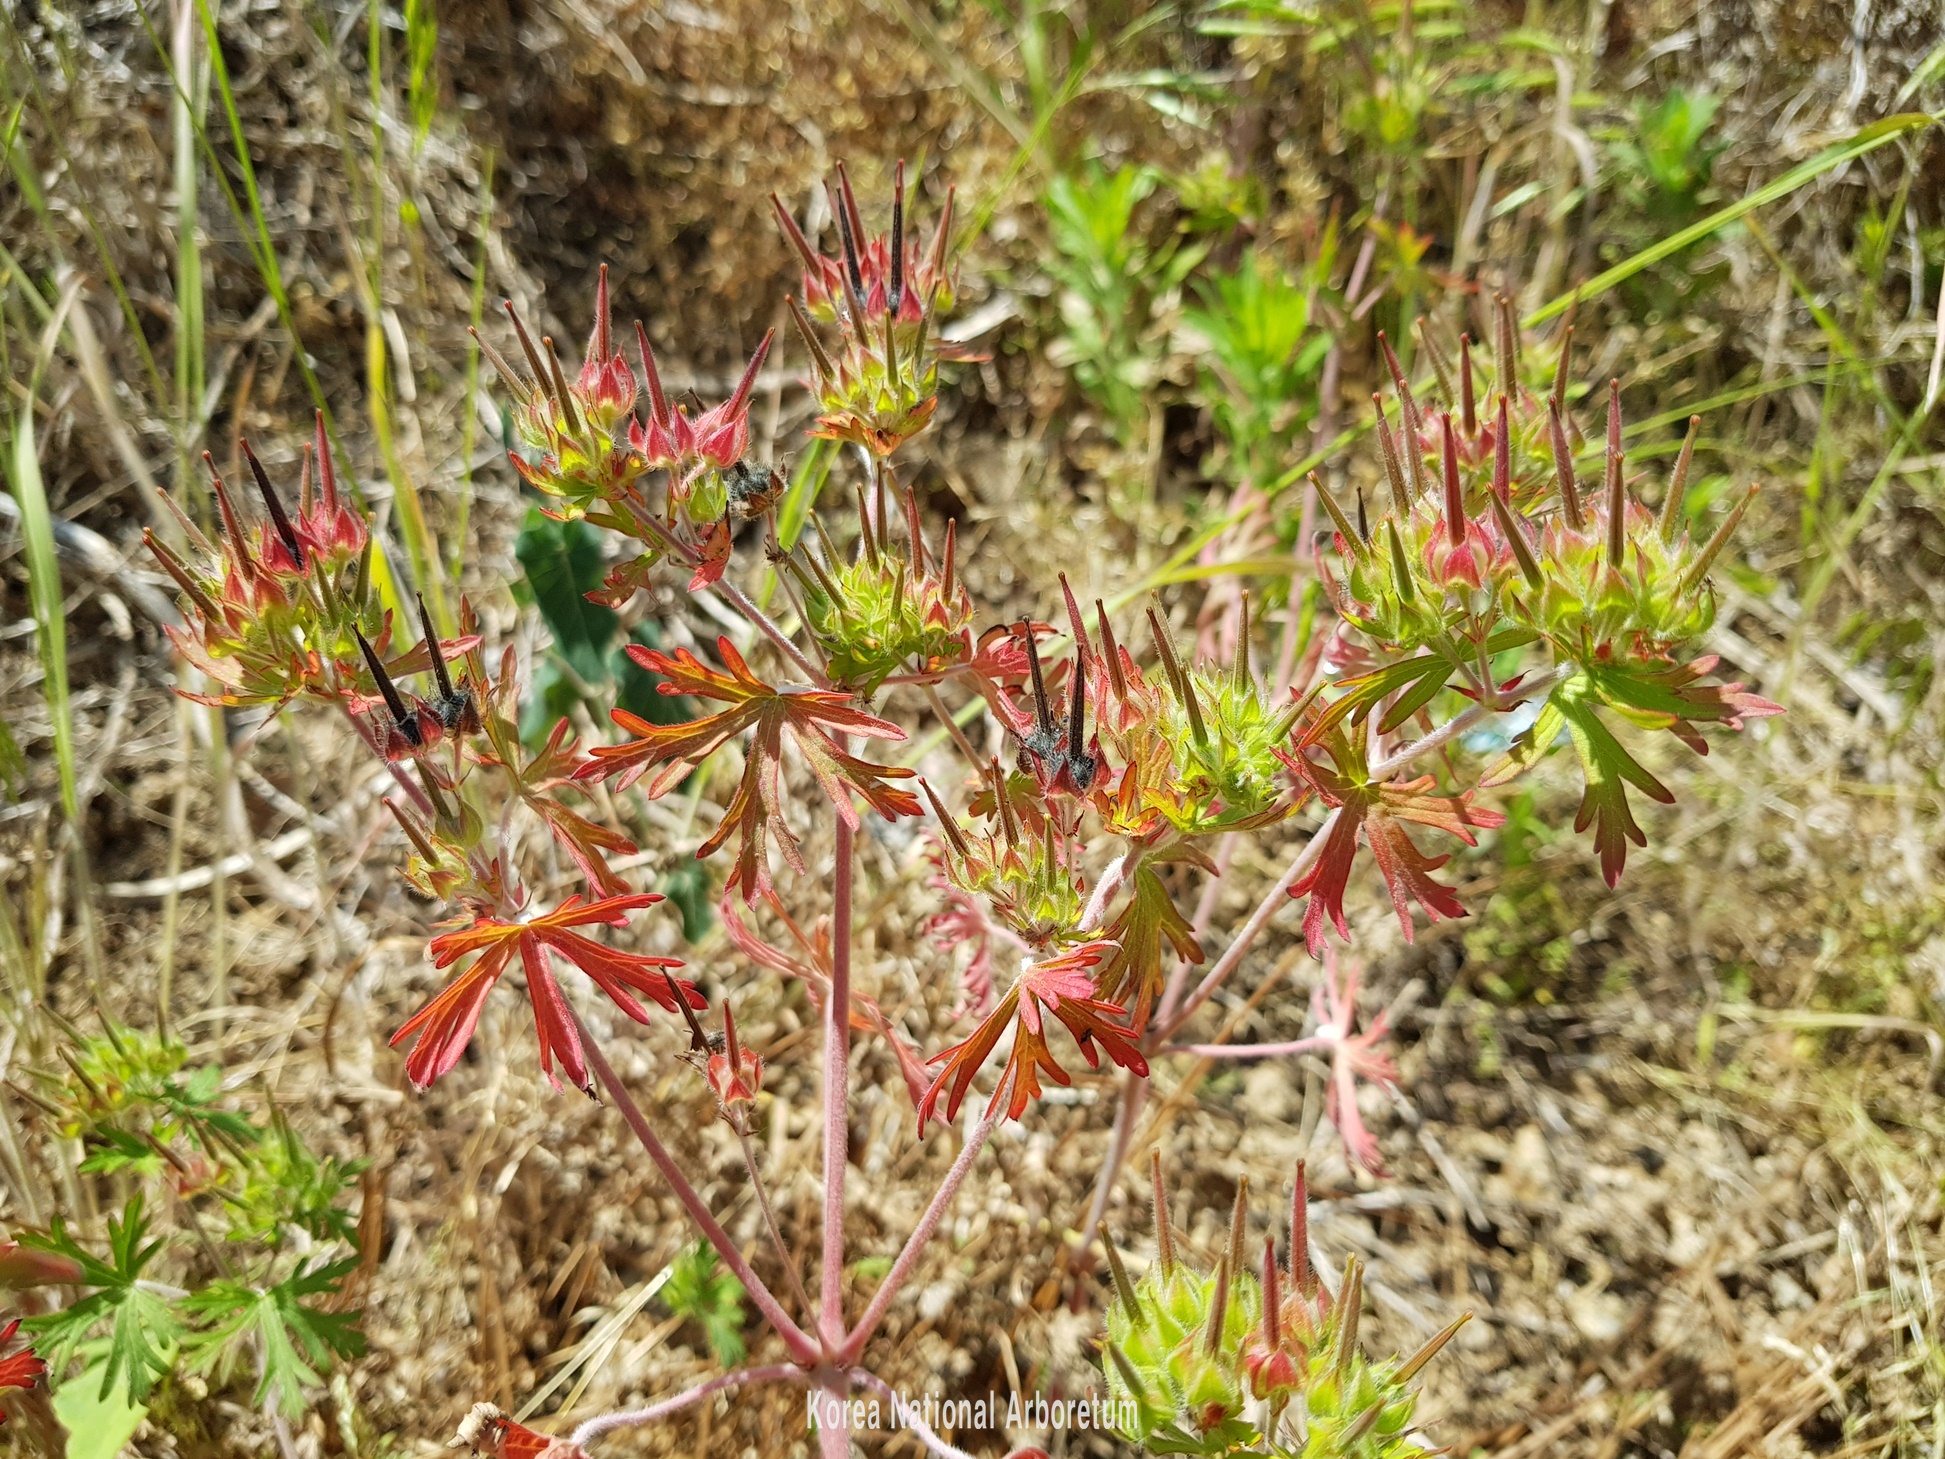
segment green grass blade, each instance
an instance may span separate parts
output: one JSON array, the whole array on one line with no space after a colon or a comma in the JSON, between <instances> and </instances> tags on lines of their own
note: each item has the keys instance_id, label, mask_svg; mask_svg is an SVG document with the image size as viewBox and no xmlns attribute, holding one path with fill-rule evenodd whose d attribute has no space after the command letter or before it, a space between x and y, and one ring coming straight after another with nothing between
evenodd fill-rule
<instances>
[{"instance_id":1,"label":"green grass blade","mask_svg":"<svg viewBox=\"0 0 1945 1459\"><path fill-rule=\"evenodd\" d=\"M84 222L104 277L116 299L130 338L135 346L156 399L163 398L163 382L137 313L86 190L77 182L70 201ZM46 200L34 175L35 169L19 134L19 111L15 112L5 158L15 183L35 213L46 239L56 237ZM30 57L27 73L35 105L66 176L77 179L85 174L71 158L48 108ZM56 263L67 263L56 250Z\"/></svg>"},{"instance_id":2,"label":"green grass blade","mask_svg":"<svg viewBox=\"0 0 1945 1459\"><path fill-rule=\"evenodd\" d=\"M786 552L794 548L806 525L840 451L839 443L823 438L813 438L794 468L779 515L778 526L779 544Z\"/></svg>"},{"instance_id":3,"label":"green grass blade","mask_svg":"<svg viewBox=\"0 0 1945 1459\"><path fill-rule=\"evenodd\" d=\"M480 362L479 332L482 325L486 289L488 248L494 204L493 181L496 158L494 150L488 146L482 154L478 224L478 238L474 260L474 275L469 307L469 336L462 410L461 478L446 573L457 584L465 549L473 488L473 459L476 440Z\"/></svg>"},{"instance_id":4,"label":"green grass blade","mask_svg":"<svg viewBox=\"0 0 1945 1459\"><path fill-rule=\"evenodd\" d=\"M408 108L412 123L412 151L415 159L423 149L436 114L438 99L437 78L434 68L437 53L438 25L434 0L404 0L404 20L407 38L408 70Z\"/></svg>"},{"instance_id":5,"label":"green grass blade","mask_svg":"<svg viewBox=\"0 0 1945 1459\"><path fill-rule=\"evenodd\" d=\"M251 156L218 34L215 16L206 0L194 0L203 31L210 72L222 104L244 189L244 198L239 200L198 118L195 125L212 175L218 180L234 217L242 228L262 282L276 304L281 324L293 345L294 358L316 408L323 412L334 450L343 460L351 459L336 438L331 412L297 328L276 249L266 218ZM150 28L151 39L170 72L174 88L180 95L186 91L160 40Z\"/></svg>"},{"instance_id":6,"label":"green grass blade","mask_svg":"<svg viewBox=\"0 0 1945 1459\"><path fill-rule=\"evenodd\" d=\"M1578 302L1595 298L1643 270L1709 236L1747 214L1781 198L1832 169L1864 155L1912 131L1933 125L1938 119L1927 113L1902 113L1872 123L1738 201L1662 239L1528 315L1523 322L1528 329L1550 320Z\"/></svg>"},{"instance_id":7,"label":"green grass blade","mask_svg":"<svg viewBox=\"0 0 1945 1459\"><path fill-rule=\"evenodd\" d=\"M70 847L74 858L75 888L91 970L98 971L99 957L90 904L91 889L80 811L61 575L56 555L51 513L38 460L34 414L39 384L37 371L15 415L6 466L10 490L19 508L22 538L43 677L43 692L51 721L62 809L70 830ZM36 967L35 998L40 997L43 968Z\"/></svg>"},{"instance_id":8,"label":"green grass blade","mask_svg":"<svg viewBox=\"0 0 1945 1459\"><path fill-rule=\"evenodd\" d=\"M357 277L366 319L365 366L368 412L392 493L411 580L405 587L417 587L426 597L436 625L448 633L456 626L444 592L437 543L428 525L422 497L400 451L393 420L392 395L393 354L386 331L383 266L387 213L385 202L384 87L384 23L380 0L372 0L367 17L368 96L370 109L370 144L367 181L368 236L348 242L348 251L365 250ZM353 152L349 131L340 134L348 163Z\"/></svg>"},{"instance_id":9,"label":"green grass blade","mask_svg":"<svg viewBox=\"0 0 1945 1459\"><path fill-rule=\"evenodd\" d=\"M180 7L173 37L175 71L188 84L172 91L171 102L177 241L175 289L175 424L178 441L177 488L185 501L194 501L202 488L202 474L193 469L191 442L197 434L206 382L206 349L203 266L198 235L201 172L197 141L208 93L208 70L200 65L197 48L198 30L192 8Z\"/></svg>"}]
</instances>

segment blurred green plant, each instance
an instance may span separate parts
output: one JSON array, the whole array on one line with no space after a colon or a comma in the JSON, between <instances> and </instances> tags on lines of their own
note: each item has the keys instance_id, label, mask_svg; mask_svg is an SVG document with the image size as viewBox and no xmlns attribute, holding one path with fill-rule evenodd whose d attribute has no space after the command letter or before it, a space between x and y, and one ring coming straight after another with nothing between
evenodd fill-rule
<instances>
[{"instance_id":1,"label":"blurred green plant","mask_svg":"<svg viewBox=\"0 0 1945 1459\"><path fill-rule=\"evenodd\" d=\"M1450 100L1453 52L1466 35L1461 8L1454 0L1271 0L1217 0L1199 23L1203 33L1217 37L1308 36L1308 53L1329 62L1321 73L1335 92L1335 119L1351 137L1382 159L1385 173L1398 164L1415 168L1424 161L1426 126Z\"/></svg>"},{"instance_id":2,"label":"blurred green plant","mask_svg":"<svg viewBox=\"0 0 1945 1459\"><path fill-rule=\"evenodd\" d=\"M616 705L655 723L681 723L686 702L656 693L660 677L641 667L622 650L628 641L654 650L662 645L656 623L646 618L624 631L620 614L585 595L600 588L609 565L603 553L603 534L583 521L560 521L532 507L514 548L524 575L513 585L516 597L536 608L551 632L552 646L536 669L522 707L520 728L523 741L537 749L558 720L582 702L599 718Z\"/></svg>"},{"instance_id":3,"label":"blurred green plant","mask_svg":"<svg viewBox=\"0 0 1945 1459\"><path fill-rule=\"evenodd\" d=\"M223 1385L253 1374L252 1404L295 1418L336 1360L356 1356L364 1348L355 1310L346 1310L343 1283L358 1266L358 1232L346 1201L364 1165L316 1155L279 1112L254 1121L225 1097L220 1066L189 1067L186 1047L164 1034L104 1022L100 1037L68 1028L61 1073L35 1072L28 1094L59 1137L82 1146L79 1174L108 1178L124 1194L100 1244L77 1233L57 1214L46 1229L19 1233L34 1283L76 1286L86 1294L58 1311L26 1319L56 1389L79 1384L103 1404L140 1405L179 1372L202 1374ZM179 1217L167 1226L157 1223L155 1210L166 1203Z\"/></svg>"},{"instance_id":4,"label":"blurred green plant","mask_svg":"<svg viewBox=\"0 0 1945 1459\"><path fill-rule=\"evenodd\" d=\"M720 1269L718 1257L706 1241L699 1241L676 1257L659 1297L671 1315L692 1321L701 1327L717 1362L728 1369L742 1362L747 1350L742 1334L745 1318L742 1302L746 1290L734 1276Z\"/></svg>"},{"instance_id":5,"label":"blurred green plant","mask_svg":"<svg viewBox=\"0 0 1945 1459\"><path fill-rule=\"evenodd\" d=\"M1252 252L1232 271L1215 273L1197 283L1202 305L1184 309L1183 324L1203 346L1195 396L1209 411L1227 450L1227 471L1237 482L1262 488L1277 476L1296 433L1316 415L1316 376L1333 339L1316 325L1312 304L1321 279L1328 276L1330 258L1321 259L1307 282L1294 281L1264 253Z\"/></svg>"},{"instance_id":6,"label":"blurred green plant","mask_svg":"<svg viewBox=\"0 0 1945 1459\"><path fill-rule=\"evenodd\" d=\"M656 724L681 723L693 710L690 700L658 693L661 676L643 667L625 651L628 644L659 650L663 641L656 621L647 617L624 629L621 613L586 596L602 588L609 563L603 550L607 535L583 520L562 521L532 507L514 548L523 575L511 584L516 600L537 609L553 640L534 666L520 710L519 734L529 749L539 750L558 721L583 706L598 723L617 707ZM682 914L685 937L694 942L705 935L715 923L709 869L699 861L678 858L658 886Z\"/></svg>"},{"instance_id":7,"label":"blurred green plant","mask_svg":"<svg viewBox=\"0 0 1945 1459\"><path fill-rule=\"evenodd\" d=\"M1058 364L1068 367L1084 393L1103 412L1109 435L1126 450L1147 442L1153 405L1149 395L1159 378L1166 335L1160 325L1178 297L1184 280L1205 256L1210 245L1175 234L1153 243L1137 218L1140 205L1153 194L1162 176L1152 167L1123 166L1111 172L1091 160L1077 170L1056 176L1043 194L1055 253L1046 266L1062 287L1059 305L1062 333L1050 354Z\"/></svg>"},{"instance_id":8,"label":"blurred green plant","mask_svg":"<svg viewBox=\"0 0 1945 1459\"><path fill-rule=\"evenodd\" d=\"M1715 160L1727 144L1725 138L1709 136L1720 100L1708 92L1690 92L1674 86L1656 104L1636 103L1633 131L1610 138L1609 149L1622 174L1623 191L1656 221L1682 220L1694 213L1710 181Z\"/></svg>"},{"instance_id":9,"label":"blurred green plant","mask_svg":"<svg viewBox=\"0 0 1945 1459\"><path fill-rule=\"evenodd\" d=\"M403 15L406 34L408 81L407 86L408 109L412 127L412 151L415 158L423 149L438 107L437 78L434 69L438 40L438 25L434 0L404 0Z\"/></svg>"}]
</instances>

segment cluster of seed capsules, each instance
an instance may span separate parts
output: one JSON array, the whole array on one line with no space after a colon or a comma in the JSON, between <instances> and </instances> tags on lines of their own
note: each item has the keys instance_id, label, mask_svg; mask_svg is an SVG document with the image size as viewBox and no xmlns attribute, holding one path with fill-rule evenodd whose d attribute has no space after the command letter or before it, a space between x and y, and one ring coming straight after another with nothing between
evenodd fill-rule
<instances>
[{"instance_id":1,"label":"cluster of seed capsules","mask_svg":"<svg viewBox=\"0 0 1945 1459\"><path fill-rule=\"evenodd\" d=\"M1628 475L1618 381L1609 381L1601 481L1582 482L1575 462L1585 442L1568 405L1573 328L1563 328L1545 400L1524 382L1520 336L1510 299L1497 297L1492 409L1481 409L1470 338L1460 337L1456 366L1423 320L1418 332L1437 379L1438 410L1421 407L1388 340L1378 337L1398 398L1395 430L1381 395L1372 397L1387 497L1375 515L1360 493L1353 517L1319 479L1312 482L1332 521L1343 581L1318 562L1340 620L1333 649L1329 703L1303 736L1304 754L1345 723L1356 726L1381 708L1380 731L1397 730L1449 686L1489 709L1512 708L1526 674L1495 681L1498 657L1537 643L1551 659L1555 678L1537 719L1478 783L1486 789L1525 771L1565 733L1580 760L1585 788L1575 830L1593 829L1606 880L1617 883L1629 844L1647 844L1628 804L1626 785L1665 803L1674 797L1613 735L1603 710L1639 728L1670 731L1699 754L1708 751L1697 724L1714 723L1732 730L1782 709L1735 683L1707 683L1718 661L1694 648L1715 622L1716 600L1709 573L1757 492L1751 487L1703 541L1689 535L1686 487L1700 419L1693 416L1656 512L1641 500Z\"/></svg>"},{"instance_id":2,"label":"cluster of seed capsules","mask_svg":"<svg viewBox=\"0 0 1945 1459\"><path fill-rule=\"evenodd\" d=\"M472 683L453 680L449 665L478 646L475 632L440 641L422 597L417 603L421 642L395 652L393 614L381 606L372 575L374 542L363 514L347 502L339 486L322 412L317 413L314 443L304 451L296 516L292 516L248 442L238 443L262 499L265 521L254 530L245 527L229 487L204 453L222 531L216 544L170 498L164 497L190 550L186 556L148 529L143 541L184 595L187 622L166 630L175 649L210 681L211 689L186 695L209 705L279 707L295 699L347 704L388 759L408 758L454 733L477 732L481 723ZM434 676L434 697L406 699L395 680L428 671ZM357 687L366 674L373 685L368 696Z\"/></svg>"},{"instance_id":3,"label":"cluster of seed capsules","mask_svg":"<svg viewBox=\"0 0 1945 1459\"><path fill-rule=\"evenodd\" d=\"M1245 1251L1248 1181L1239 1182L1228 1247L1212 1271L1198 1271L1175 1245L1158 1153L1152 1165L1157 1256L1138 1282L1131 1280L1119 1252L1108 1246L1116 1296L1108 1317L1106 1377L1113 1405L1106 1411L1134 1418L1119 1434L1155 1454L1218 1455L1249 1453L1308 1459L1397 1459L1425 1452L1412 1427L1418 1373L1472 1316L1466 1313L1407 1358L1373 1363L1365 1357L1358 1343L1362 1266L1352 1256L1334 1293L1309 1266L1305 1171L1297 1166L1286 1266L1278 1262L1274 1238L1267 1238L1256 1272Z\"/></svg>"},{"instance_id":4,"label":"cluster of seed capsules","mask_svg":"<svg viewBox=\"0 0 1945 1459\"><path fill-rule=\"evenodd\" d=\"M1347 572L1336 602L1342 617L1386 649L1476 655L1493 636L1511 627L1550 641L1564 657L1658 661L1711 627L1715 608L1706 575L1755 493L1752 487L1705 543L1692 541L1685 527L1684 496L1699 417L1693 417L1657 514L1636 498L1628 480L1618 382L1609 383L1602 482L1592 490L1578 478L1575 457L1583 439L1567 403L1573 329L1563 329L1551 389L1543 401L1521 380L1519 338L1509 300L1500 298L1491 409L1482 409L1469 337L1462 337L1455 367L1422 320L1419 335L1438 379L1438 411L1420 405L1387 339L1379 338L1398 396L1395 432L1381 396L1372 397L1388 495L1374 521L1360 496L1356 522L1318 482Z\"/></svg>"}]
</instances>

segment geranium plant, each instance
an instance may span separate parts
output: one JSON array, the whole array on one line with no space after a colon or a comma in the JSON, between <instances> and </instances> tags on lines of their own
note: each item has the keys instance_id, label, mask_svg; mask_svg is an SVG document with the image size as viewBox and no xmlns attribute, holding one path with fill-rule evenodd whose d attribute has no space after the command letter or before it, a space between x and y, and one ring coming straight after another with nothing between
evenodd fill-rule
<instances>
[{"instance_id":1,"label":"geranium plant","mask_svg":"<svg viewBox=\"0 0 1945 1459\"><path fill-rule=\"evenodd\" d=\"M1483 797L1567 742L1586 781L1580 815L1611 883L1643 834L1628 792L1668 798L1626 741L1662 730L1703 751L1702 726L1736 727L1777 707L1711 677L1715 662L1692 649L1713 611L1708 575L1742 507L1703 542L1688 538L1682 504L1687 448L1651 513L1622 455L1618 391L1610 391L1600 478L1581 481L1567 331L1549 345L1523 339L1504 300L1486 389L1464 339L1448 351L1424 330L1438 382L1415 391L1389 351L1396 401L1378 406L1376 503L1314 486L1336 532L1314 563L1335 618L1302 661L1263 671L1247 594L1232 599L1221 660L1183 650L1163 603L1082 605L1067 588L1049 619L979 620L951 528L931 533L896 458L933 418L954 281L949 193L929 243L908 230L901 167L885 234L870 234L842 168L829 196L837 250L826 255L779 200L776 212L803 265L802 298L789 300L819 411L812 433L853 448L859 480L840 508L815 512L810 542L779 543L779 478L749 461L751 389L773 343L766 336L729 399L705 410L671 402L640 326L632 362L612 331L604 270L583 361L572 375L508 306L514 349L487 349L517 400L515 467L562 518L585 518L631 541L597 598L618 605L651 583L714 596L752 632L708 651L627 649L697 712L672 725L616 710L617 740L584 749L564 719L537 752L520 743L514 651L489 655L468 603L444 636L427 612L373 586L371 530L341 495L321 427L292 511L252 458L264 524L252 528L220 480L221 541L186 527L191 556L151 543L180 588L189 625L175 640L218 704L326 702L345 716L394 777L407 880L449 915L428 952L455 980L398 1030L410 1082L424 1088L456 1065L494 988L518 963L534 1013L541 1069L613 1101L708 1243L782 1342L786 1361L741 1367L642 1409L594 1417L546 1450L558 1459L747 1383L795 1383L829 1399L822 1452L848 1454L847 1397L891 1392L871 1366L872 1342L1000 1121L1029 1119L1045 1088L1112 1064L1127 1083L1085 1235L1097 1228L1155 1061L1182 1052L1231 1058L1317 1053L1330 1061L1329 1112L1354 1161L1375 1171L1379 1145L1357 1114L1357 1081L1392 1082L1382 1019L1357 1032L1356 966L1337 967L1332 938L1349 938L1347 895L1367 849L1403 927L1465 912L1439 868L1502 820ZM1131 1438L1180 1452L1394 1453L1404 1444L1418 1359L1372 1365L1357 1348L1357 1270L1332 1293L1305 1266L1302 1172L1288 1273L1266 1252L1259 1281L1238 1242L1212 1277L1177 1260L1158 1206L1156 1263L1137 1284L1115 1263L1103 1382L1137 1402ZM600 783L662 797L730 746L743 768L699 856L724 858L726 930L750 962L804 981L822 1016L823 1225L818 1290L799 1286L751 1142L763 1065L672 959L626 951L601 939L658 903L615 869L634 846L595 809ZM926 821L934 855L940 979L964 949L963 1033L947 1047L920 1051L852 982L858 832L864 815ZM767 1281L724 1230L575 1011L579 969L629 1018L676 1028L742 1149L786 1281ZM843 1302L852 1034L891 1043L925 1139L969 1110L959 1151L863 1310ZM1190 1023L1293 896L1325 969L1307 1036L1256 1047L1188 1043ZM1308 832L1257 908L1220 940L1181 889L1221 874L1236 840L1296 823ZM581 885L554 905L535 900L507 830L514 807L529 809L577 868ZM885 757L924 716L937 716L964 763L934 784ZM548 1441L481 1404L460 1434L487 1453L537 1453ZM1520 715L1510 751L1482 770L1444 753L1487 719ZM1009 762L980 756L939 693L952 685L999 725ZM739 584L736 529L749 521L763 545L740 566L777 570L774 613ZM812 874L794 822L829 815L831 870ZM761 903L791 937L773 946L747 915ZM915 1417L906 1427L937 1454L961 1453Z\"/></svg>"}]
</instances>

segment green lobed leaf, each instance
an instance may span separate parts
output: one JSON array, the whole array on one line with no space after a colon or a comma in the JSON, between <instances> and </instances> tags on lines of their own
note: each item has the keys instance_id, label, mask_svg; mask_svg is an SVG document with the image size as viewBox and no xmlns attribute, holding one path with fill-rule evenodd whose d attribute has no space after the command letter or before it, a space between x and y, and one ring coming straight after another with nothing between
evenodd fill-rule
<instances>
[{"instance_id":1,"label":"green lobed leaf","mask_svg":"<svg viewBox=\"0 0 1945 1459\"><path fill-rule=\"evenodd\" d=\"M86 1367L75 1380L59 1384L51 1399L56 1417L68 1431L67 1459L116 1459L149 1412L146 1406L132 1401L127 1394L103 1382L99 1363Z\"/></svg>"},{"instance_id":2,"label":"green lobed leaf","mask_svg":"<svg viewBox=\"0 0 1945 1459\"><path fill-rule=\"evenodd\" d=\"M1529 314L1521 323L1530 329L1562 313L1579 302L1595 298L1639 272L1713 234L1752 211L1781 198L1832 169L1872 151L1913 130L1933 125L1937 119L1926 113L1904 113L1882 119L1864 127L1766 185L1688 226L1676 231Z\"/></svg>"},{"instance_id":3,"label":"green lobed leaf","mask_svg":"<svg viewBox=\"0 0 1945 1459\"><path fill-rule=\"evenodd\" d=\"M620 621L614 611L583 596L601 585L605 568L598 531L582 522L556 520L531 507L514 549L535 602L553 637L555 649L585 684L600 684L609 679L608 662Z\"/></svg>"},{"instance_id":4,"label":"green lobed leaf","mask_svg":"<svg viewBox=\"0 0 1945 1459\"><path fill-rule=\"evenodd\" d=\"M234 1279L215 1282L188 1297L182 1305L208 1324L187 1338L191 1371L214 1374L223 1381L254 1366L260 1374L253 1402L261 1406L269 1398L291 1419L303 1413L305 1390L318 1387L334 1359L355 1357L364 1351L364 1339L356 1329L357 1314L319 1311L304 1299L334 1297L343 1279L357 1267L355 1258L300 1271L264 1290Z\"/></svg>"}]
</instances>

